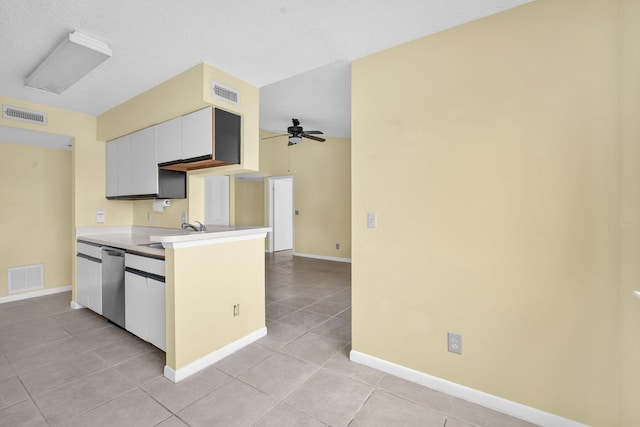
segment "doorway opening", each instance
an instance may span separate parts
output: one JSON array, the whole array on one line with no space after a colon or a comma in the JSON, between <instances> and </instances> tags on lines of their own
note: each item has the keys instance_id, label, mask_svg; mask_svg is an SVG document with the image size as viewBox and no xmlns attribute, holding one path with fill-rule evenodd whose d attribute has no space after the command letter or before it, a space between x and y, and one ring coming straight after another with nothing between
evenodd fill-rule
<instances>
[{"instance_id":1,"label":"doorway opening","mask_svg":"<svg viewBox=\"0 0 640 427\"><path fill-rule=\"evenodd\" d=\"M268 204L267 208L268 216L268 226L272 228L272 232L268 233L268 252L274 252L294 249L294 189L292 176L283 176L279 177L270 177L267 179L268 195Z\"/></svg>"},{"instance_id":2,"label":"doorway opening","mask_svg":"<svg viewBox=\"0 0 640 427\"><path fill-rule=\"evenodd\" d=\"M204 185L205 189L205 207L204 220L205 224L216 225L229 225L230 208L229 197L229 176L206 176Z\"/></svg>"}]
</instances>

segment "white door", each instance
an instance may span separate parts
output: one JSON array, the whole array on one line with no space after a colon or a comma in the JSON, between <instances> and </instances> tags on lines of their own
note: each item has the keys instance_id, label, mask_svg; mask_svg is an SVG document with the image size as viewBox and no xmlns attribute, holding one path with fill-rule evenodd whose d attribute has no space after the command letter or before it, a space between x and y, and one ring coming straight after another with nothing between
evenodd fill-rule
<instances>
[{"instance_id":1,"label":"white door","mask_svg":"<svg viewBox=\"0 0 640 427\"><path fill-rule=\"evenodd\" d=\"M273 242L273 251L277 251L293 249L293 177L281 179L272 179L272 204L271 208L272 212Z\"/></svg>"},{"instance_id":2,"label":"white door","mask_svg":"<svg viewBox=\"0 0 640 427\"><path fill-rule=\"evenodd\" d=\"M229 176L209 176L205 178L205 216L204 220L205 224L218 225L229 225Z\"/></svg>"}]
</instances>

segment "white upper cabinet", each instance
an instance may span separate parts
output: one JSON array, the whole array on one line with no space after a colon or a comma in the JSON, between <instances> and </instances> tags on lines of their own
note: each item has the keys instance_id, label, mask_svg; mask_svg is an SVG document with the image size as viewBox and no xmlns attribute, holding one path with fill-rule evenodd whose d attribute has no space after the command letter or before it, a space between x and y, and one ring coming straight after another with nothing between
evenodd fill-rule
<instances>
[{"instance_id":1,"label":"white upper cabinet","mask_svg":"<svg viewBox=\"0 0 640 427\"><path fill-rule=\"evenodd\" d=\"M182 159L187 160L207 156L212 156L213 152L213 111L212 106L204 109L193 112L182 117L181 136L182 134Z\"/></svg>"},{"instance_id":2,"label":"white upper cabinet","mask_svg":"<svg viewBox=\"0 0 640 427\"><path fill-rule=\"evenodd\" d=\"M131 157L131 135L126 135L108 143L109 144L115 144L117 153L116 158L117 188L117 196L127 196L132 195L132 177L131 170L132 166Z\"/></svg>"},{"instance_id":3,"label":"white upper cabinet","mask_svg":"<svg viewBox=\"0 0 640 427\"><path fill-rule=\"evenodd\" d=\"M156 126L153 126L131 134L131 195L149 195L158 194L158 174L156 146Z\"/></svg>"},{"instance_id":4,"label":"white upper cabinet","mask_svg":"<svg viewBox=\"0 0 640 427\"><path fill-rule=\"evenodd\" d=\"M106 198L118 196L118 161L117 163L118 147L116 141L106 143Z\"/></svg>"},{"instance_id":5,"label":"white upper cabinet","mask_svg":"<svg viewBox=\"0 0 640 427\"><path fill-rule=\"evenodd\" d=\"M157 163L159 164L178 161L182 159L182 138L181 133L182 117L177 117L177 118L161 123L156 126L157 130Z\"/></svg>"},{"instance_id":6,"label":"white upper cabinet","mask_svg":"<svg viewBox=\"0 0 640 427\"><path fill-rule=\"evenodd\" d=\"M160 171L158 167L157 146L157 126L152 126L106 143L106 197L112 199L135 199L168 198L186 198L186 173L173 171Z\"/></svg>"},{"instance_id":7,"label":"white upper cabinet","mask_svg":"<svg viewBox=\"0 0 640 427\"><path fill-rule=\"evenodd\" d=\"M209 107L191 113L141 130L108 142L106 146L106 197L112 199L186 198L186 171L233 164L241 164L241 116L217 108Z\"/></svg>"}]
</instances>

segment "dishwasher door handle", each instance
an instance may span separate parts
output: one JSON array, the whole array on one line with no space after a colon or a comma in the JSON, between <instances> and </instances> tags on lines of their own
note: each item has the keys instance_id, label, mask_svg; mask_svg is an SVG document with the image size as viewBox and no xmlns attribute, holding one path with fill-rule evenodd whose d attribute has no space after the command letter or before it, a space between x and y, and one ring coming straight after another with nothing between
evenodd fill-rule
<instances>
[{"instance_id":1,"label":"dishwasher door handle","mask_svg":"<svg viewBox=\"0 0 640 427\"><path fill-rule=\"evenodd\" d=\"M119 257L124 257L124 252L115 250L103 249L102 249L104 253L108 254L107 255Z\"/></svg>"}]
</instances>

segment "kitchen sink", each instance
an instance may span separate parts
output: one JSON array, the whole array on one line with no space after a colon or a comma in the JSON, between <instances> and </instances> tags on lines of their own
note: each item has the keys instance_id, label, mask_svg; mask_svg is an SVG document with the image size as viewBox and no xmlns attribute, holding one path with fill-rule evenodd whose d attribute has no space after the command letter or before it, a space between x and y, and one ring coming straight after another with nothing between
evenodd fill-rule
<instances>
[{"instance_id":1,"label":"kitchen sink","mask_svg":"<svg viewBox=\"0 0 640 427\"><path fill-rule=\"evenodd\" d=\"M163 246L161 242L152 242L150 243L140 244L137 246L145 246L150 248L154 248L163 249Z\"/></svg>"}]
</instances>

